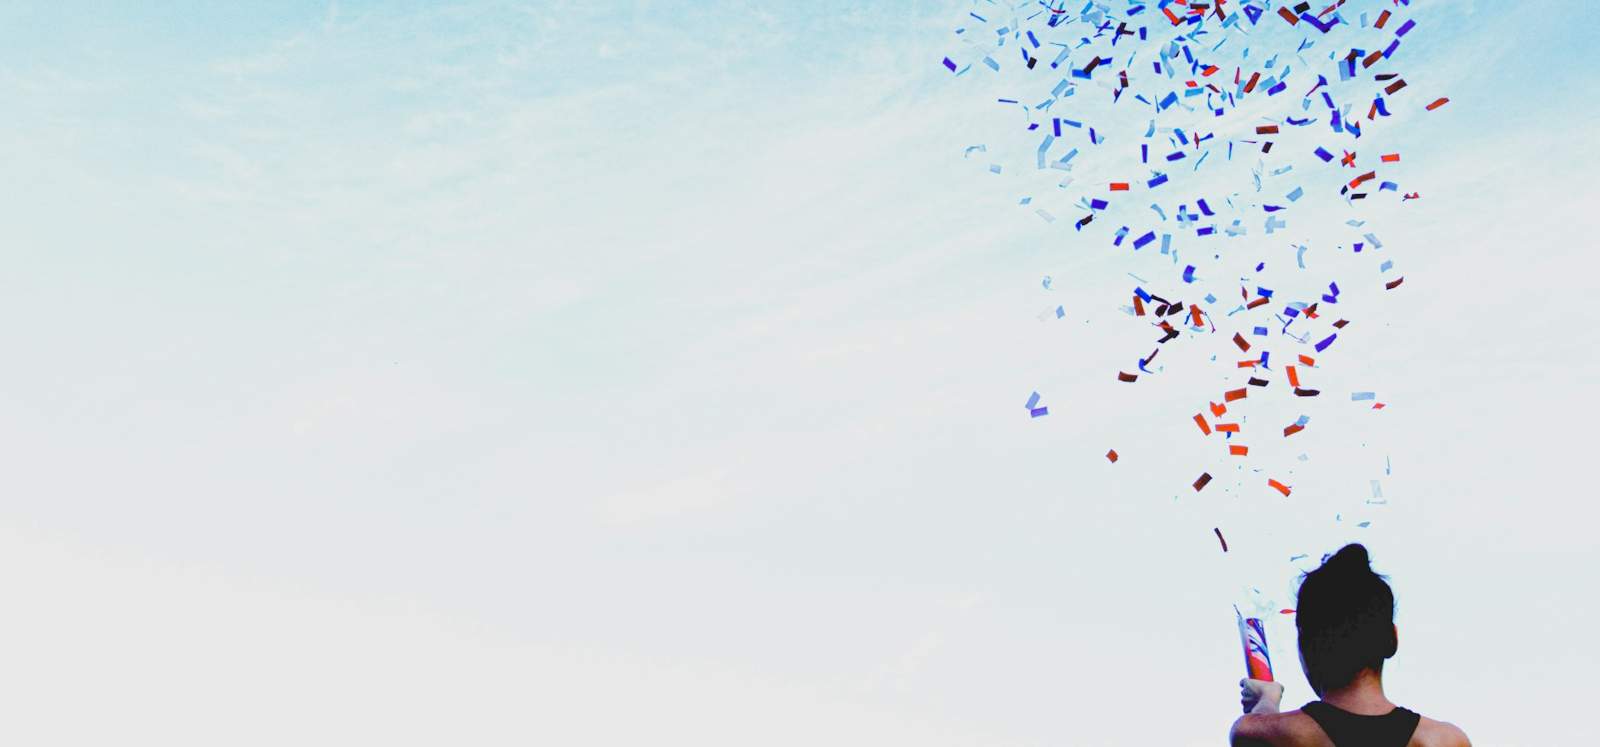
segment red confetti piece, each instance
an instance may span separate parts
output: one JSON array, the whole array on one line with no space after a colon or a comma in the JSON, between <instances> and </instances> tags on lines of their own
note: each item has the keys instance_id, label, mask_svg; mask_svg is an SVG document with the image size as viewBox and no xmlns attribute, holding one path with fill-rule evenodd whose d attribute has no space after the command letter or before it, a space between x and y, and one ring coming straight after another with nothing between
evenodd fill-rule
<instances>
[{"instance_id":1,"label":"red confetti piece","mask_svg":"<svg viewBox=\"0 0 1600 747\"><path fill-rule=\"evenodd\" d=\"M1211 429L1204 418L1202 414L1195 414L1194 419L1201 430L1205 435L1211 435Z\"/></svg>"},{"instance_id":2,"label":"red confetti piece","mask_svg":"<svg viewBox=\"0 0 1600 747\"><path fill-rule=\"evenodd\" d=\"M1291 494L1291 488L1276 480L1269 478L1268 483L1269 486L1277 490L1286 497Z\"/></svg>"},{"instance_id":3,"label":"red confetti piece","mask_svg":"<svg viewBox=\"0 0 1600 747\"><path fill-rule=\"evenodd\" d=\"M1130 383L1134 382L1138 379L1137 375L1119 371L1118 376L1119 381Z\"/></svg>"},{"instance_id":4,"label":"red confetti piece","mask_svg":"<svg viewBox=\"0 0 1600 747\"><path fill-rule=\"evenodd\" d=\"M1240 433L1240 425L1235 423L1220 423L1215 426L1215 430L1218 432L1231 433Z\"/></svg>"},{"instance_id":5,"label":"red confetti piece","mask_svg":"<svg viewBox=\"0 0 1600 747\"><path fill-rule=\"evenodd\" d=\"M1214 527L1214 531L1221 545L1223 552L1227 552L1228 549L1226 541L1219 529Z\"/></svg>"},{"instance_id":6,"label":"red confetti piece","mask_svg":"<svg viewBox=\"0 0 1600 747\"><path fill-rule=\"evenodd\" d=\"M1193 487L1196 492L1200 491L1211 481L1212 477L1207 473L1203 473L1193 484Z\"/></svg>"},{"instance_id":7,"label":"red confetti piece","mask_svg":"<svg viewBox=\"0 0 1600 747\"><path fill-rule=\"evenodd\" d=\"M1248 456L1248 447L1244 445L1230 445L1229 450L1231 456Z\"/></svg>"},{"instance_id":8,"label":"red confetti piece","mask_svg":"<svg viewBox=\"0 0 1600 747\"><path fill-rule=\"evenodd\" d=\"M1276 134L1280 131L1277 125L1263 125L1261 126L1257 126L1255 130L1256 134Z\"/></svg>"},{"instance_id":9,"label":"red confetti piece","mask_svg":"<svg viewBox=\"0 0 1600 747\"><path fill-rule=\"evenodd\" d=\"M1109 191L1129 191L1129 183L1123 182L1111 182L1109 186Z\"/></svg>"},{"instance_id":10,"label":"red confetti piece","mask_svg":"<svg viewBox=\"0 0 1600 747\"><path fill-rule=\"evenodd\" d=\"M1315 367L1315 362L1312 357L1304 355L1299 355L1298 359L1301 364L1310 367Z\"/></svg>"},{"instance_id":11,"label":"red confetti piece","mask_svg":"<svg viewBox=\"0 0 1600 747\"><path fill-rule=\"evenodd\" d=\"M1441 97L1426 106L1426 111L1432 111L1440 107L1449 102L1449 97Z\"/></svg>"},{"instance_id":12,"label":"red confetti piece","mask_svg":"<svg viewBox=\"0 0 1600 747\"><path fill-rule=\"evenodd\" d=\"M1291 387L1299 387L1300 383L1295 366L1286 366L1287 377Z\"/></svg>"},{"instance_id":13,"label":"red confetti piece","mask_svg":"<svg viewBox=\"0 0 1600 747\"><path fill-rule=\"evenodd\" d=\"M1119 457L1116 451L1113 449L1107 452L1106 456L1108 460L1112 463L1116 463Z\"/></svg>"},{"instance_id":14,"label":"red confetti piece","mask_svg":"<svg viewBox=\"0 0 1600 747\"><path fill-rule=\"evenodd\" d=\"M1381 161L1387 163L1400 162L1400 156L1397 152L1392 154L1385 154L1380 157Z\"/></svg>"},{"instance_id":15,"label":"red confetti piece","mask_svg":"<svg viewBox=\"0 0 1600 747\"><path fill-rule=\"evenodd\" d=\"M1385 289L1392 290L1398 287L1403 283L1404 278L1403 276L1385 284Z\"/></svg>"},{"instance_id":16,"label":"red confetti piece","mask_svg":"<svg viewBox=\"0 0 1600 747\"><path fill-rule=\"evenodd\" d=\"M1288 615L1296 613L1294 609L1285 608L1280 610L1280 614Z\"/></svg>"},{"instance_id":17,"label":"red confetti piece","mask_svg":"<svg viewBox=\"0 0 1600 747\"><path fill-rule=\"evenodd\" d=\"M1304 429L1304 426L1300 425L1297 423L1286 427L1283 432L1284 437L1290 436Z\"/></svg>"},{"instance_id":18,"label":"red confetti piece","mask_svg":"<svg viewBox=\"0 0 1600 747\"><path fill-rule=\"evenodd\" d=\"M1219 417L1227 412L1226 406L1215 403L1209 403L1210 409L1214 417Z\"/></svg>"},{"instance_id":19,"label":"red confetti piece","mask_svg":"<svg viewBox=\"0 0 1600 747\"><path fill-rule=\"evenodd\" d=\"M1225 401L1231 402L1248 397L1247 396L1247 390L1243 388L1239 388L1225 393Z\"/></svg>"},{"instance_id":20,"label":"red confetti piece","mask_svg":"<svg viewBox=\"0 0 1600 747\"><path fill-rule=\"evenodd\" d=\"M1248 352L1251 346L1242 336L1240 333L1236 333L1233 338L1233 342L1240 348L1242 352Z\"/></svg>"}]
</instances>

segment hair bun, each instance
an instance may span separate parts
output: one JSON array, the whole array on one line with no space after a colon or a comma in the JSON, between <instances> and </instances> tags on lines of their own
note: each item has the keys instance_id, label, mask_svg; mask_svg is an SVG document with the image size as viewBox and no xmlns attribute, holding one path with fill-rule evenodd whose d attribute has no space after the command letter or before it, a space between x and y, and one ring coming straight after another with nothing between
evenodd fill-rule
<instances>
[{"instance_id":1,"label":"hair bun","mask_svg":"<svg viewBox=\"0 0 1600 747\"><path fill-rule=\"evenodd\" d=\"M1367 549L1359 543L1352 543L1345 546L1338 551L1323 564L1326 567L1342 570L1370 570L1370 559Z\"/></svg>"}]
</instances>

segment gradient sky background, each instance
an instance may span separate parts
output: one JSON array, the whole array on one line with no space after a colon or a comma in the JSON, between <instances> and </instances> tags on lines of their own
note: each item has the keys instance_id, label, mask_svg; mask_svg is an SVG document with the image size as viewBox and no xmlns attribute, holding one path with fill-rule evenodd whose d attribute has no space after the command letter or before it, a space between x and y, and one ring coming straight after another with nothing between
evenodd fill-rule
<instances>
[{"instance_id":1,"label":"gradient sky background","mask_svg":"<svg viewBox=\"0 0 1600 747\"><path fill-rule=\"evenodd\" d=\"M1341 349L1340 389L1376 389L1390 409L1319 414L1302 447L1311 456L1287 502L1253 490L1186 493L1194 466L1164 446L1195 440L1180 375L1130 394L1101 382L1142 348L1111 322L1129 287L1122 259L1015 204L1020 193L962 154L993 122L991 90L941 67L966 3L8 3L0 7L1 267L0 468L0 737L24 745L538 744L1219 745L1236 711L1240 659L1230 606L1250 584L1292 607L1286 549L1319 554L1360 538L1398 588L1401 649L1386 678L1396 701L1463 726L1479 745L1544 745L1575 739L1594 690L1597 549L1591 448L1600 358L1593 316L1597 86L1584 17L1570 2L1421 2L1406 78L1453 101L1403 138L1407 186L1426 196L1391 214L1381 234L1407 285L1377 299L1383 322ZM1268 631L1291 706L1311 698L1294 662L1292 624L1279 617ZM1365 531L1331 516L1378 477L1390 502ZM1035 389L1053 414L1031 421L1020 407ZM1227 525L1232 553L1217 552L1215 526ZM1084 316L1040 320L1058 302Z\"/></svg>"}]
</instances>

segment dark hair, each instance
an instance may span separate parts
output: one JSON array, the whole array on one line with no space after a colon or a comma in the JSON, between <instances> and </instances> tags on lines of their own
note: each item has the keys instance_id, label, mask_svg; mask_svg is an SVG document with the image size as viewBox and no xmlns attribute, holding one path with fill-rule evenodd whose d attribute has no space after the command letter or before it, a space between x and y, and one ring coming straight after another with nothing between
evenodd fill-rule
<instances>
[{"instance_id":1,"label":"dark hair","mask_svg":"<svg viewBox=\"0 0 1600 747\"><path fill-rule=\"evenodd\" d=\"M1393 622L1394 596L1389 584L1371 569L1367 549L1359 544L1348 544L1324 561L1321 567L1304 575L1298 594L1296 617L1299 647L1307 677L1317 695L1348 685L1362 669L1370 668L1381 673L1383 661L1395 654L1397 643Z\"/></svg>"}]
</instances>

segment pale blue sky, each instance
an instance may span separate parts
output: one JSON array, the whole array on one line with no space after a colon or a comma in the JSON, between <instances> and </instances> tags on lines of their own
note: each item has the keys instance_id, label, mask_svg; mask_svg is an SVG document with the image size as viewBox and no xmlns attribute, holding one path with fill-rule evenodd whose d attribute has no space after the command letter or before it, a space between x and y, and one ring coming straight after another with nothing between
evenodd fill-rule
<instances>
[{"instance_id":1,"label":"pale blue sky","mask_svg":"<svg viewBox=\"0 0 1600 747\"><path fill-rule=\"evenodd\" d=\"M1386 296L1349 290L1370 321L1338 351L1288 501L1254 490L1255 474L1222 474L1204 495L1187 490L1204 453L1186 412L1214 386L1198 362L1131 391L1104 380L1145 350L1147 334L1120 325L1131 272L1173 272L1074 235L1067 208L1049 225L1016 203L1026 183L961 152L994 137L1001 77L947 73L965 3L335 3L7 4L0 8L1 181L0 424L0 585L8 604L0 696L13 705L0 733L26 745L129 744L1132 744L1116 730L1143 723L1152 744L1219 744L1235 711L1240 663L1230 606L1250 584L1289 606L1290 555L1363 539L1400 595L1401 650L1389 673L1396 700L1463 725L1479 744L1550 744L1577 736L1570 714L1582 712L1600 658L1585 633L1600 605L1579 591L1600 564L1588 483L1597 335L1589 321L1596 107L1581 16L1564 3L1417 2L1405 77L1452 103L1394 136L1419 201L1372 216L1406 286ZM1268 633L1293 704L1311 697L1294 664L1292 624L1275 618ZM1332 519L1366 497L1375 478L1390 501L1363 531ZM1348 391L1372 389L1391 405L1380 415L1348 407ZM1020 406L1036 389L1052 415L1031 421Z\"/></svg>"}]
</instances>

